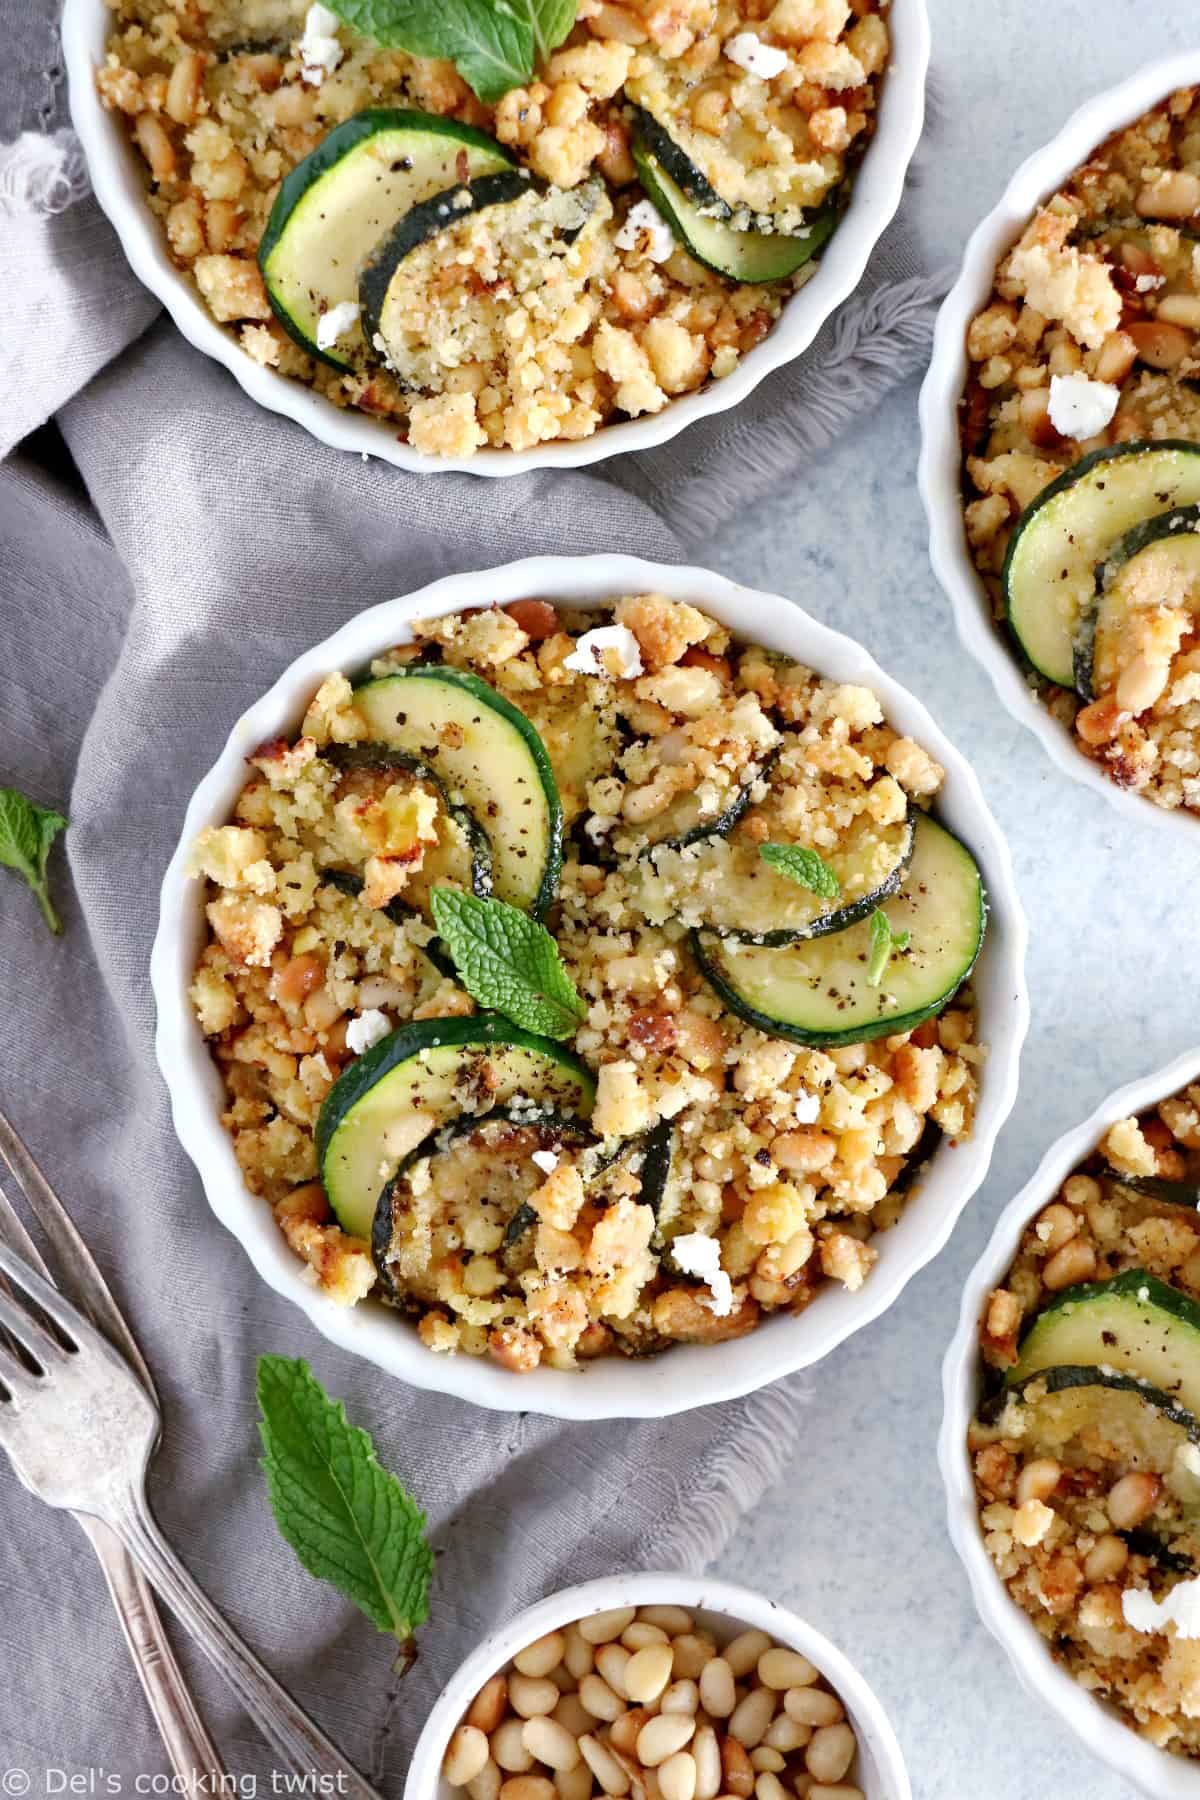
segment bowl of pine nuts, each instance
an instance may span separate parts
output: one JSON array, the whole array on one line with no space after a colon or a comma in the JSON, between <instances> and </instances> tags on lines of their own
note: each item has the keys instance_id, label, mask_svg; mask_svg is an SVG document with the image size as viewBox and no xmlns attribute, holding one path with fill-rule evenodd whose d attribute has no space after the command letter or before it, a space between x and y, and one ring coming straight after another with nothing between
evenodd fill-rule
<instances>
[{"instance_id":1,"label":"bowl of pine nuts","mask_svg":"<svg viewBox=\"0 0 1200 1800\"><path fill-rule=\"evenodd\" d=\"M559 1592L514 1618L479 1646L452 1677L436 1703L417 1744L405 1788L407 1800L765 1800L912 1800L898 1741L873 1692L843 1654L808 1623L752 1591L703 1577L643 1573L598 1580Z\"/></svg>"}]
</instances>

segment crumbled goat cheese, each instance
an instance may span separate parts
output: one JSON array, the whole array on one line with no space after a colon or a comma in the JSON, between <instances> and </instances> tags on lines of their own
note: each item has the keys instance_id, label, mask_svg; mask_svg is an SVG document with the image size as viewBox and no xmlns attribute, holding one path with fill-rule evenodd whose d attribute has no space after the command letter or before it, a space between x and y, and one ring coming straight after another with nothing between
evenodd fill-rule
<instances>
[{"instance_id":1,"label":"crumbled goat cheese","mask_svg":"<svg viewBox=\"0 0 1200 1800\"><path fill-rule=\"evenodd\" d=\"M606 675L613 672L605 652L612 652L616 665L615 673L624 679L642 675L643 667L638 641L630 629L622 624L594 628L581 635L573 652L564 659L564 667L588 675Z\"/></svg>"},{"instance_id":2,"label":"crumbled goat cheese","mask_svg":"<svg viewBox=\"0 0 1200 1800\"><path fill-rule=\"evenodd\" d=\"M781 73L788 63L787 53L778 47L766 44L755 33L747 31L730 38L724 45L724 53L727 58L750 74L764 80L769 80Z\"/></svg>"},{"instance_id":3,"label":"crumbled goat cheese","mask_svg":"<svg viewBox=\"0 0 1200 1800\"><path fill-rule=\"evenodd\" d=\"M671 1254L678 1267L686 1274L693 1275L706 1282L710 1289L711 1298L701 1298L701 1304L706 1305L718 1317L729 1316L733 1310L733 1296L731 1278L720 1266L720 1248L716 1240L701 1233L692 1233L676 1237L671 1244Z\"/></svg>"},{"instance_id":4,"label":"crumbled goat cheese","mask_svg":"<svg viewBox=\"0 0 1200 1800\"><path fill-rule=\"evenodd\" d=\"M342 61L344 53L337 36L338 16L322 3L310 5L306 17L303 35L298 46L301 61L303 79L311 85L319 86L327 73L332 73Z\"/></svg>"},{"instance_id":5,"label":"crumbled goat cheese","mask_svg":"<svg viewBox=\"0 0 1200 1800\"><path fill-rule=\"evenodd\" d=\"M802 1088L796 1093L794 1111L797 1121L802 1124L810 1124L816 1122L820 1113L820 1098L806 1089Z\"/></svg>"},{"instance_id":6,"label":"crumbled goat cheese","mask_svg":"<svg viewBox=\"0 0 1200 1800\"><path fill-rule=\"evenodd\" d=\"M1107 427L1115 413L1119 399L1119 389L1111 384L1093 380L1081 373L1064 376L1052 375L1050 387L1049 414L1051 423L1063 436L1081 441L1092 438Z\"/></svg>"},{"instance_id":7,"label":"crumbled goat cheese","mask_svg":"<svg viewBox=\"0 0 1200 1800\"><path fill-rule=\"evenodd\" d=\"M346 1046L354 1055L360 1055L387 1036L392 1029L391 1022L386 1014L378 1009L369 1009L350 1021L346 1029Z\"/></svg>"},{"instance_id":8,"label":"crumbled goat cheese","mask_svg":"<svg viewBox=\"0 0 1200 1800\"><path fill-rule=\"evenodd\" d=\"M1200 1639L1200 1577L1193 1577L1177 1584L1160 1602L1147 1590L1127 1589L1122 1593L1122 1608L1126 1622L1136 1631L1147 1633L1165 1630L1168 1623L1175 1623L1177 1637L1181 1639Z\"/></svg>"},{"instance_id":9,"label":"crumbled goat cheese","mask_svg":"<svg viewBox=\"0 0 1200 1800\"><path fill-rule=\"evenodd\" d=\"M359 319L360 305L352 301L343 301L330 309L318 318L316 334L317 348L327 350L351 329Z\"/></svg>"},{"instance_id":10,"label":"crumbled goat cheese","mask_svg":"<svg viewBox=\"0 0 1200 1800\"><path fill-rule=\"evenodd\" d=\"M538 1169L548 1175L554 1171L558 1164L559 1159L557 1155L551 1151L538 1149L532 1153L531 1160Z\"/></svg>"},{"instance_id":11,"label":"crumbled goat cheese","mask_svg":"<svg viewBox=\"0 0 1200 1800\"><path fill-rule=\"evenodd\" d=\"M1136 277L1135 285L1138 292L1143 293L1151 291L1165 284L1165 277L1159 274L1141 274Z\"/></svg>"},{"instance_id":12,"label":"crumbled goat cheese","mask_svg":"<svg viewBox=\"0 0 1200 1800\"><path fill-rule=\"evenodd\" d=\"M675 237L670 227L650 200L644 198L631 208L624 223L616 235L614 242L618 248L629 250L642 249L652 262L661 263L669 258L675 247Z\"/></svg>"}]
</instances>

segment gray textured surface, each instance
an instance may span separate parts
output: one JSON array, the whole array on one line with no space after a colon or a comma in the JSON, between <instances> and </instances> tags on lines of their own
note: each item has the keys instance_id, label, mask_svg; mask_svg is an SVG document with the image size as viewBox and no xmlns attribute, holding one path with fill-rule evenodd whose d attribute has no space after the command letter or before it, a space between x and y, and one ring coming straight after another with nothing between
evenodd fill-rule
<instances>
[{"instance_id":1,"label":"gray textured surface","mask_svg":"<svg viewBox=\"0 0 1200 1800\"><path fill-rule=\"evenodd\" d=\"M943 1253L884 1319L821 1365L805 1439L780 1486L746 1521L717 1571L762 1587L810 1618L861 1663L896 1724L920 1800L1129 1799L1134 1790L1091 1758L1055 1717L1026 1698L1000 1649L977 1621L963 1572L948 1542L934 1448L940 1417L940 1361L957 1320L961 1285L1002 1207L1033 1171L1045 1148L1117 1086L1154 1068L1197 1039L1191 905L1197 850L1151 828L1130 832L1106 802L1069 782L998 705L988 679L956 644L949 607L928 569L924 515L915 488L917 382L908 382L807 471L793 506L765 505L707 547L705 559L726 573L791 595L822 620L856 633L887 668L923 698L974 765L1013 850L1032 937L1028 977L1034 1012L1017 1106L999 1144L992 1172ZM929 166L915 198L930 254L956 260L974 222L995 203L1017 162L1052 136L1079 102L1130 72L1133 31L1138 61L1195 45L1194 10L1182 0L1131 9L1126 0L1015 1L998 10L934 0L934 101L947 156ZM997 83L996 72L1020 59L1020 79Z\"/></svg>"}]
</instances>

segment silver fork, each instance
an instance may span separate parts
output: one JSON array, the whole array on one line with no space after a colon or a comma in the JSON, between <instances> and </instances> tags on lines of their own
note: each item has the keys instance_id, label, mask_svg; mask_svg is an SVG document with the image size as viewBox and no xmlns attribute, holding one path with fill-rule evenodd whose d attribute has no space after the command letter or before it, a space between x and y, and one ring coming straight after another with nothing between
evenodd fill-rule
<instances>
[{"instance_id":1,"label":"silver fork","mask_svg":"<svg viewBox=\"0 0 1200 1800\"><path fill-rule=\"evenodd\" d=\"M111 1529L97 1518L77 1513L73 1515L91 1543L100 1565L137 1673L184 1796L223 1792L223 1761L203 1723L169 1641L148 1584ZM38 1166L7 1119L0 1112L0 1157L45 1233L63 1275L71 1282L89 1317L119 1347L148 1392L157 1398L151 1374L96 1264ZM49 1282L50 1270L0 1187L0 1237Z\"/></svg>"},{"instance_id":2,"label":"silver fork","mask_svg":"<svg viewBox=\"0 0 1200 1800\"><path fill-rule=\"evenodd\" d=\"M19 1346L31 1366L0 1345L0 1443L25 1487L48 1505L98 1518L113 1532L225 1679L291 1773L326 1778L322 1790L361 1800L380 1798L250 1651L193 1580L160 1533L151 1513L145 1491L146 1472L160 1435L161 1417L156 1403L136 1379L128 1365L80 1313L4 1244L0 1244L0 1274L6 1275L14 1293L0 1292L0 1328ZM30 1301L51 1321L70 1348L65 1350L28 1309Z\"/></svg>"}]
</instances>

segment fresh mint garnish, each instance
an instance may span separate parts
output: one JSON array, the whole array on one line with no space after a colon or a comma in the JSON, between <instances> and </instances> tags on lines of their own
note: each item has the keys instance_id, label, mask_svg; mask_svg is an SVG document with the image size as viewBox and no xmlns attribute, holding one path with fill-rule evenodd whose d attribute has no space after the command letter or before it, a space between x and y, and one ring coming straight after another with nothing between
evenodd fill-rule
<instances>
[{"instance_id":1,"label":"fresh mint garnish","mask_svg":"<svg viewBox=\"0 0 1200 1800\"><path fill-rule=\"evenodd\" d=\"M760 856L775 870L827 900L836 899L840 892L840 883L834 871L815 850L801 846L769 843L760 847Z\"/></svg>"},{"instance_id":2,"label":"fresh mint garnish","mask_svg":"<svg viewBox=\"0 0 1200 1800\"><path fill-rule=\"evenodd\" d=\"M466 989L480 1006L498 1011L523 1028L558 1040L573 1036L584 1010L552 937L544 927L519 909L494 898L484 899L452 888L434 887L431 898L435 925Z\"/></svg>"},{"instance_id":3,"label":"fresh mint garnish","mask_svg":"<svg viewBox=\"0 0 1200 1800\"><path fill-rule=\"evenodd\" d=\"M428 1592L434 1557L425 1535L426 1517L398 1480L378 1463L370 1435L347 1421L343 1404L328 1397L304 1360L262 1354L257 1365L257 1396L270 1504L280 1532L308 1572L334 1586L383 1632L394 1635L402 1647L397 1667L406 1667L413 1657L412 1634L428 1618Z\"/></svg>"},{"instance_id":4,"label":"fresh mint garnish","mask_svg":"<svg viewBox=\"0 0 1200 1800\"><path fill-rule=\"evenodd\" d=\"M906 930L894 933L887 915L880 909L875 909L870 918L870 946L867 971L867 984L875 988L880 985L893 952L908 950L911 934Z\"/></svg>"},{"instance_id":5,"label":"fresh mint garnish","mask_svg":"<svg viewBox=\"0 0 1200 1800\"><path fill-rule=\"evenodd\" d=\"M405 50L412 55L451 60L481 100L490 104L531 78L536 63L565 38L574 22L577 0L330 0L333 11L355 31L383 46Z\"/></svg>"},{"instance_id":6,"label":"fresh mint garnish","mask_svg":"<svg viewBox=\"0 0 1200 1800\"><path fill-rule=\"evenodd\" d=\"M0 788L0 863L22 875L35 895L47 924L53 933L61 934L62 926L50 900L46 875L48 856L54 840L67 826L68 820L58 813L41 807L14 788Z\"/></svg>"}]
</instances>

